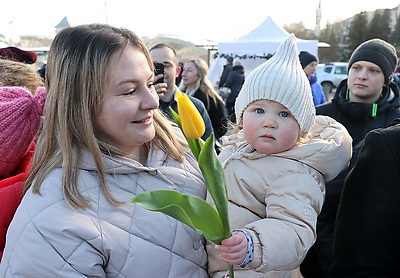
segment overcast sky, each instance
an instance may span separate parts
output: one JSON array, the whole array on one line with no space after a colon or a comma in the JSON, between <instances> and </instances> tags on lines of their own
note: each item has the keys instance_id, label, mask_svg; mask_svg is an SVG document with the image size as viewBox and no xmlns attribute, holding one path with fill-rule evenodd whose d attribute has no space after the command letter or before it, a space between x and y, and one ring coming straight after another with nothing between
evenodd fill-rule
<instances>
[{"instance_id":1,"label":"overcast sky","mask_svg":"<svg viewBox=\"0 0 400 278\"><path fill-rule=\"evenodd\" d=\"M199 0L195 1L185 0L172 0L168 1L154 0L150 1L136 0L46 0L35 1L29 0L0 0L1 13L0 22L0 33L7 37L21 35L34 35L54 37L54 27L66 16L72 25L97 22L110 24L119 27L129 28L141 36L153 36L157 34L166 34L180 37L184 39L209 39L217 42L234 40L244 35L262 23L269 15L281 26L302 21L307 28L314 29L316 20L316 10L320 0L279 0L275 1L265 0L246 0L242 1L222 0ZM400 4L399 0L380 0L376 1L358 0L321 0L322 12L322 29L328 19L331 22L350 17L362 11L370 11L380 8L394 8Z\"/></svg>"}]
</instances>

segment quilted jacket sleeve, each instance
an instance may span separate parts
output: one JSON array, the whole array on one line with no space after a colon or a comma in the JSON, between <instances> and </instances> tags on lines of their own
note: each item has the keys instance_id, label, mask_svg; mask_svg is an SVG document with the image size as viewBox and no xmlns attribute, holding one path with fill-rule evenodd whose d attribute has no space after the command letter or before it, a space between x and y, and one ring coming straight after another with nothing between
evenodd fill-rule
<instances>
[{"instance_id":1,"label":"quilted jacket sleeve","mask_svg":"<svg viewBox=\"0 0 400 278\"><path fill-rule=\"evenodd\" d=\"M316 180L310 174L294 173L278 179L270 186L265 198L265 209L266 217L257 221L247 224L245 228L251 230L253 234L252 236L255 244L255 256L253 261L249 266L260 272L265 273L272 270L291 270L297 267L304 258L308 250L312 245L316 238L316 218L322 206L323 200L323 194Z\"/></svg>"}]
</instances>

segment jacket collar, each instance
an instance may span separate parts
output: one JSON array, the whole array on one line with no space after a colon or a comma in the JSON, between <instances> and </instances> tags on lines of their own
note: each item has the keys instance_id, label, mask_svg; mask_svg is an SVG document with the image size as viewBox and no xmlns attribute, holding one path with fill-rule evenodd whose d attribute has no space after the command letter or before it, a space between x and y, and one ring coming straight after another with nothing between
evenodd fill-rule
<instances>
[{"instance_id":1,"label":"jacket collar","mask_svg":"<svg viewBox=\"0 0 400 278\"><path fill-rule=\"evenodd\" d=\"M346 93L348 88L347 83L347 79L344 79L339 85L336 91L334 98L332 99L332 103L336 103L340 108L343 114L344 114L351 119L356 121L359 120L369 119L373 118L373 114L374 104L368 103L364 103L352 102L347 99ZM391 82L389 85L384 87L382 95L376 103L377 104L376 115L382 114L392 109L400 107L400 96L399 89L395 83Z\"/></svg>"}]
</instances>

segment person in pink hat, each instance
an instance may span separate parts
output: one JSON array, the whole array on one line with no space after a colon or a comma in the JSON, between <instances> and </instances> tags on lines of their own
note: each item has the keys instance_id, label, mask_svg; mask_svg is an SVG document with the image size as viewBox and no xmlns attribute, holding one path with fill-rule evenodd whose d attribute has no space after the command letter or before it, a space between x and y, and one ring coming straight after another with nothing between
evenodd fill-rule
<instances>
[{"instance_id":1,"label":"person in pink hat","mask_svg":"<svg viewBox=\"0 0 400 278\"><path fill-rule=\"evenodd\" d=\"M28 90L21 87L0 87L0 140L1 144L0 153L0 262L5 247L6 235L7 229L22 198L22 189L23 183L30 169L32 159L35 147L35 138L41 126L42 117L45 98L45 92L44 87L39 87L34 97Z\"/></svg>"}]
</instances>

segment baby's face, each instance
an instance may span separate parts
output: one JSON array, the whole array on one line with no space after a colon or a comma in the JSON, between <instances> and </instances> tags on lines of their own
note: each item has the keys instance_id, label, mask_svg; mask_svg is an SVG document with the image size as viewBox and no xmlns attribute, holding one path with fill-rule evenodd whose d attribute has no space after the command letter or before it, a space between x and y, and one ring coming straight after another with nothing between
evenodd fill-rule
<instances>
[{"instance_id":1,"label":"baby's face","mask_svg":"<svg viewBox=\"0 0 400 278\"><path fill-rule=\"evenodd\" d=\"M264 100L258 100L252 103L244 110L243 117L243 131L246 141L255 149L260 153L267 154L279 153L287 150L293 147L297 143L300 133L300 128L296 120L288 109L278 102L262 99Z\"/></svg>"}]
</instances>

